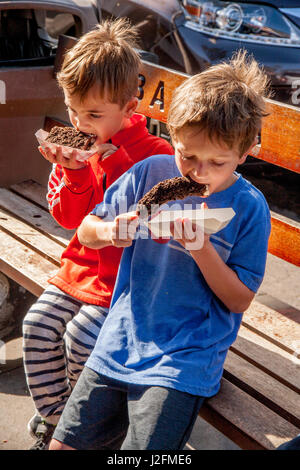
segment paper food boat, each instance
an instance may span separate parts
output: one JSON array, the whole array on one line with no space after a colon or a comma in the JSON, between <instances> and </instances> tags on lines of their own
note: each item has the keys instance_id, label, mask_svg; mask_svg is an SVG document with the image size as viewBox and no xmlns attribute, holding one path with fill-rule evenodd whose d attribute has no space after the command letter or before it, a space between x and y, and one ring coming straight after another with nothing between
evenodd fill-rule
<instances>
[{"instance_id":1,"label":"paper food boat","mask_svg":"<svg viewBox=\"0 0 300 470\"><path fill-rule=\"evenodd\" d=\"M69 152L70 153L76 150L77 154L76 155L76 160L81 161L83 161L82 162L86 160L96 153L96 148L91 147L90 150L75 149L68 146L66 146L46 141L46 139L49 133L42 129L39 129L35 134L40 146L43 148L45 144L55 153L57 147L61 147L65 149L65 151Z\"/></svg>"},{"instance_id":2,"label":"paper food boat","mask_svg":"<svg viewBox=\"0 0 300 470\"><path fill-rule=\"evenodd\" d=\"M144 221L145 224L155 237L171 237L170 224L179 218L189 218L193 223L197 223L202 228L206 234L213 234L226 227L235 215L235 211L231 208L226 208L210 209L204 208L206 209L189 210L161 211L149 221Z\"/></svg>"}]
</instances>

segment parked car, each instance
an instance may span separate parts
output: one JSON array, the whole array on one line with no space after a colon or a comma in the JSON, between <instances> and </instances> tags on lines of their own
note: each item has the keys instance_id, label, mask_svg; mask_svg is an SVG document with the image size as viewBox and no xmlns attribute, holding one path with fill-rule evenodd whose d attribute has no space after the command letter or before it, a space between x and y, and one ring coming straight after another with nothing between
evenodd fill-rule
<instances>
[{"instance_id":1,"label":"parked car","mask_svg":"<svg viewBox=\"0 0 300 470\"><path fill-rule=\"evenodd\" d=\"M300 0L248 0L231 2L215 0L206 1L196 0L98 0L103 18L125 16L138 26L142 41L142 48L154 54L159 64L190 74L195 74L211 65L228 58L238 49L245 48L264 66L270 78L274 94L274 99L295 105L300 105Z\"/></svg>"}]
</instances>

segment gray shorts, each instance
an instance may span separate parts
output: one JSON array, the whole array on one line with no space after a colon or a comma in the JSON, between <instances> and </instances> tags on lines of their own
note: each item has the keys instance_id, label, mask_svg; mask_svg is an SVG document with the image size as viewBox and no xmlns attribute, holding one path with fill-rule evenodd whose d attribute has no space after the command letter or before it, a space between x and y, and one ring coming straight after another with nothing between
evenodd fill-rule
<instances>
[{"instance_id":1,"label":"gray shorts","mask_svg":"<svg viewBox=\"0 0 300 470\"><path fill-rule=\"evenodd\" d=\"M90 369L85 367L67 403L54 433L53 438L78 450L97 449L108 450L176 450L184 447L189 437L200 408L205 398L167 388L156 386L144 386L124 383L99 374Z\"/></svg>"}]
</instances>

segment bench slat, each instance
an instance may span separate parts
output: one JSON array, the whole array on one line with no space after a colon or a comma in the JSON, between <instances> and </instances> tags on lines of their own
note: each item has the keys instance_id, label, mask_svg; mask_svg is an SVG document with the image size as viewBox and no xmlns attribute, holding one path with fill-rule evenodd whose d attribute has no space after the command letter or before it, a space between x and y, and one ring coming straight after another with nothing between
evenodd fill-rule
<instances>
[{"instance_id":1,"label":"bench slat","mask_svg":"<svg viewBox=\"0 0 300 470\"><path fill-rule=\"evenodd\" d=\"M27 180L20 183L10 186L10 189L14 191L17 194L26 198L32 202L37 204L43 208L48 211L48 204L46 198L47 192L47 188L38 183L32 180Z\"/></svg>"},{"instance_id":2,"label":"bench slat","mask_svg":"<svg viewBox=\"0 0 300 470\"><path fill-rule=\"evenodd\" d=\"M265 338L295 356L299 353L300 324L299 319L299 315L296 310L294 314L285 315L273 309L254 300L243 316L242 324L264 338Z\"/></svg>"},{"instance_id":3,"label":"bench slat","mask_svg":"<svg viewBox=\"0 0 300 470\"><path fill-rule=\"evenodd\" d=\"M266 449L271 450L299 435L299 429L293 425L248 394L224 378L221 381L221 388L219 393L215 396L206 400L205 404L200 411L199 415L231 439L243 449Z\"/></svg>"},{"instance_id":4,"label":"bench slat","mask_svg":"<svg viewBox=\"0 0 300 470\"><path fill-rule=\"evenodd\" d=\"M224 367L224 377L252 396L291 423L300 428L300 419L299 394L284 385L246 360L240 357L230 350L227 356Z\"/></svg>"},{"instance_id":5,"label":"bench slat","mask_svg":"<svg viewBox=\"0 0 300 470\"><path fill-rule=\"evenodd\" d=\"M139 102L138 112L144 114L150 118L156 119L162 122L166 123L173 92L185 80L190 76L186 74L177 72L161 66L157 66L153 64L143 61L141 71Z\"/></svg>"},{"instance_id":6,"label":"bench slat","mask_svg":"<svg viewBox=\"0 0 300 470\"><path fill-rule=\"evenodd\" d=\"M270 100L267 100L267 109L270 115L263 119L263 124L261 141L261 145L254 149L253 156L257 157L274 164L286 168L295 172L300 173L300 136L299 132L300 122L300 109ZM139 105L138 111L149 117L163 122L167 122L167 116L173 92L189 75L184 74L159 66L143 61L141 72L143 78L140 89L140 95L142 98Z\"/></svg>"},{"instance_id":7,"label":"bench slat","mask_svg":"<svg viewBox=\"0 0 300 470\"><path fill-rule=\"evenodd\" d=\"M270 115L264 118L261 134L261 147L257 157L273 164L278 165L291 170L300 174L300 135L299 131L300 125L300 109L284 104L280 104L271 100L267 100L267 109Z\"/></svg>"},{"instance_id":8,"label":"bench slat","mask_svg":"<svg viewBox=\"0 0 300 470\"><path fill-rule=\"evenodd\" d=\"M8 237L7 234L0 229L0 244L1 248L0 271L2 272L36 296L40 296L48 284L47 280L57 272L57 266L11 237Z\"/></svg>"},{"instance_id":9,"label":"bench slat","mask_svg":"<svg viewBox=\"0 0 300 470\"><path fill-rule=\"evenodd\" d=\"M300 266L300 252L299 248L300 244L300 224L297 222L272 212L272 216L271 221L272 225L268 248L269 252L297 266Z\"/></svg>"},{"instance_id":10,"label":"bench slat","mask_svg":"<svg viewBox=\"0 0 300 470\"><path fill-rule=\"evenodd\" d=\"M296 392L300 394L300 375L299 366L296 362L296 357L286 351L276 344L250 330L243 325L241 325L237 339L230 348L233 352L246 359L249 363L253 364L257 367Z\"/></svg>"},{"instance_id":11,"label":"bench slat","mask_svg":"<svg viewBox=\"0 0 300 470\"><path fill-rule=\"evenodd\" d=\"M60 265L60 257L64 249L61 245L55 242L36 230L31 226L10 215L10 214L0 208L0 227L9 235L30 248L34 246L34 250L51 261L59 267Z\"/></svg>"},{"instance_id":12,"label":"bench slat","mask_svg":"<svg viewBox=\"0 0 300 470\"><path fill-rule=\"evenodd\" d=\"M13 215L15 215L19 218L37 229L50 238L64 246L66 246L73 235L73 231L70 231L63 228L55 221L49 213L41 209L23 198L4 188L0 188L0 205L4 210L8 211Z\"/></svg>"}]
</instances>

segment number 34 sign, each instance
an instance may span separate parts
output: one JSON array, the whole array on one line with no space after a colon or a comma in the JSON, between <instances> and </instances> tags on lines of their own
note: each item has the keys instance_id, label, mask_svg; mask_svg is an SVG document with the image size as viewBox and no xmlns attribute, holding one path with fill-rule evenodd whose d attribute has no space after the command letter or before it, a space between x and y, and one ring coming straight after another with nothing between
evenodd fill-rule
<instances>
[{"instance_id":1,"label":"number 34 sign","mask_svg":"<svg viewBox=\"0 0 300 470\"><path fill-rule=\"evenodd\" d=\"M188 76L187 75L172 71L166 68L157 66L143 62L142 69L139 78L139 91L138 98L140 101L138 111L148 116L166 123L169 106L172 98L172 90L176 89Z\"/></svg>"},{"instance_id":2,"label":"number 34 sign","mask_svg":"<svg viewBox=\"0 0 300 470\"><path fill-rule=\"evenodd\" d=\"M0 80L0 104L6 104L6 86L4 81Z\"/></svg>"}]
</instances>

